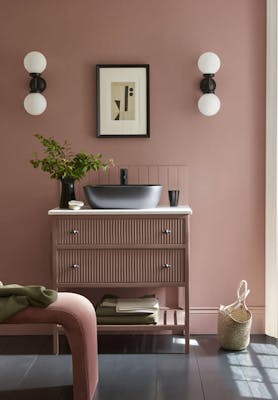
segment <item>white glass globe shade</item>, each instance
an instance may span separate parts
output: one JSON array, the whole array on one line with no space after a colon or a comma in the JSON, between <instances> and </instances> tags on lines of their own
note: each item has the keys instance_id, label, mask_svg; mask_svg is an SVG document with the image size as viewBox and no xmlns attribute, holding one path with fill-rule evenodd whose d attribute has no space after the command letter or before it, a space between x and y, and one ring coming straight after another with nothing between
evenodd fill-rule
<instances>
[{"instance_id":1,"label":"white glass globe shade","mask_svg":"<svg viewBox=\"0 0 278 400\"><path fill-rule=\"evenodd\" d=\"M201 96L198 102L198 106L199 110L203 115L208 116L212 116L216 114L217 114L220 109L221 105L220 99L214 94L213 93L209 93Z\"/></svg>"},{"instance_id":2,"label":"white glass globe shade","mask_svg":"<svg viewBox=\"0 0 278 400\"><path fill-rule=\"evenodd\" d=\"M41 73L45 70L47 63L45 56L41 53L37 51L32 51L25 56L24 61L24 66L26 70L30 73Z\"/></svg>"},{"instance_id":3,"label":"white glass globe shade","mask_svg":"<svg viewBox=\"0 0 278 400\"><path fill-rule=\"evenodd\" d=\"M201 55L198 60L198 67L200 71L204 74L214 74L219 70L221 63L220 59L217 54L216 54L212 52L206 52Z\"/></svg>"},{"instance_id":4,"label":"white glass globe shade","mask_svg":"<svg viewBox=\"0 0 278 400\"><path fill-rule=\"evenodd\" d=\"M42 94L38 93L30 93L25 97L24 102L24 107L27 113L31 114L32 115L38 115L42 114L45 110L47 106L47 102L45 98Z\"/></svg>"}]
</instances>

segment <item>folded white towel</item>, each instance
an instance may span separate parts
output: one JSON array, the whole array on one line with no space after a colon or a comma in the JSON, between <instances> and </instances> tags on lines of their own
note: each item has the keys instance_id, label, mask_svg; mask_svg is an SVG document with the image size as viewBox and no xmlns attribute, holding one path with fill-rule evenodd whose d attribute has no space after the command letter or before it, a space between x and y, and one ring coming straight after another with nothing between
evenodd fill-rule
<instances>
[{"instance_id":1,"label":"folded white towel","mask_svg":"<svg viewBox=\"0 0 278 400\"><path fill-rule=\"evenodd\" d=\"M116 298L106 298L101 302L101 306L104 307L115 307L117 303L118 299Z\"/></svg>"},{"instance_id":2,"label":"folded white towel","mask_svg":"<svg viewBox=\"0 0 278 400\"><path fill-rule=\"evenodd\" d=\"M153 297L149 298L145 297L147 298L119 298L116 304L116 311L120 313L152 313L157 310L159 309L159 303L157 299Z\"/></svg>"}]
</instances>

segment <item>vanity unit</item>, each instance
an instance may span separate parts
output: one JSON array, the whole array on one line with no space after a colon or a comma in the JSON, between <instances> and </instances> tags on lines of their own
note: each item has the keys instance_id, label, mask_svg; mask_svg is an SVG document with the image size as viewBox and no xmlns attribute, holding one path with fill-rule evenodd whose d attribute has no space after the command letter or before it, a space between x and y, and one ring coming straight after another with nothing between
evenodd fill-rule
<instances>
[{"instance_id":1,"label":"vanity unit","mask_svg":"<svg viewBox=\"0 0 278 400\"><path fill-rule=\"evenodd\" d=\"M174 286L184 288L184 304L182 308L171 309L166 307L160 309L160 317L158 325L98 325L99 332L108 331L133 331L137 332L160 331L184 332L185 340L185 351L189 352L189 282L188 278L189 260L189 217L193 211L187 206L182 207L161 207L150 209L127 210L123 209L84 209L76 211L59 209L53 209L48 212L52 219L53 265L54 286L58 289L83 288L109 288L111 294L111 288L145 287L149 288Z\"/></svg>"}]
</instances>

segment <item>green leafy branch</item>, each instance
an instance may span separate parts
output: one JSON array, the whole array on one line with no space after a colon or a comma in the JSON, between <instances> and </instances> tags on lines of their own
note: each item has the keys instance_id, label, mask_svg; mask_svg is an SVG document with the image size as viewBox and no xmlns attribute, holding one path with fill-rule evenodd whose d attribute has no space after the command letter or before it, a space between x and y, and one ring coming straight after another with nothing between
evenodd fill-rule
<instances>
[{"instance_id":1,"label":"green leafy branch","mask_svg":"<svg viewBox=\"0 0 278 400\"><path fill-rule=\"evenodd\" d=\"M102 159L102 154L99 153L95 155L82 152L73 154L70 145L66 140L62 145L51 137L47 138L39 134L33 135L39 140L43 147L43 151L46 156L39 159L37 153L34 154L34 159L30 160L30 162L34 168L40 168L45 172L49 173L51 178L54 179L73 178L79 180L90 170L96 171L100 169L106 170L110 167L115 165L112 159L105 162Z\"/></svg>"}]
</instances>

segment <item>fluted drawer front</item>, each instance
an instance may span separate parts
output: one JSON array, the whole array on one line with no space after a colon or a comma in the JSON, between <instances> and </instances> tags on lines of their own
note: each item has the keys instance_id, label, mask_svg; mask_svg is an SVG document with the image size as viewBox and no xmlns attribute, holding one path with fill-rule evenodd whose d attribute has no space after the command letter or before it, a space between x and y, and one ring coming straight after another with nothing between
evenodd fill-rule
<instances>
[{"instance_id":1,"label":"fluted drawer front","mask_svg":"<svg viewBox=\"0 0 278 400\"><path fill-rule=\"evenodd\" d=\"M83 250L74 249L72 250L59 250L57 253L57 261L58 283L108 283L112 284L127 283L164 283L185 282L185 268L184 251L179 249L170 250L164 249L140 249L132 249L126 250L122 249L98 250L83 249Z\"/></svg>"},{"instance_id":2,"label":"fluted drawer front","mask_svg":"<svg viewBox=\"0 0 278 400\"><path fill-rule=\"evenodd\" d=\"M178 218L112 218L107 218L64 218L58 219L56 223L57 235L57 244L73 245L80 244L84 245L88 244L100 245L104 244L111 245L156 244L181 244L185 243L185 239L184 218Z\"/></svg>"}]
</instances>

